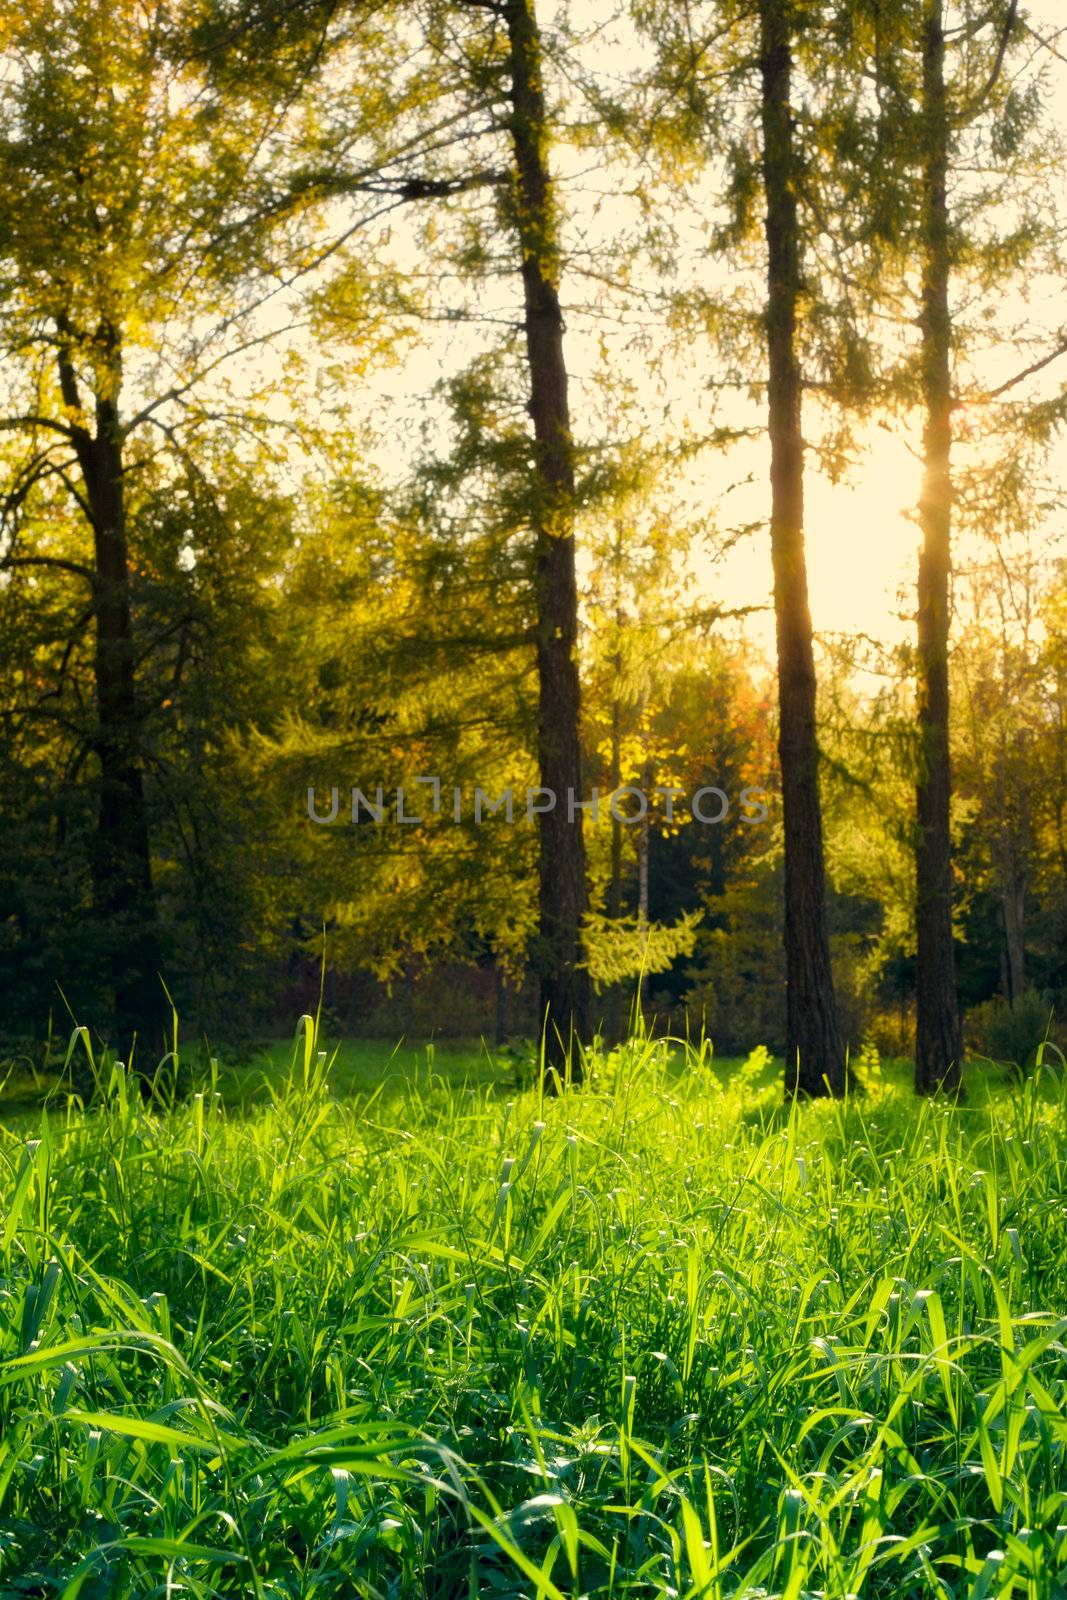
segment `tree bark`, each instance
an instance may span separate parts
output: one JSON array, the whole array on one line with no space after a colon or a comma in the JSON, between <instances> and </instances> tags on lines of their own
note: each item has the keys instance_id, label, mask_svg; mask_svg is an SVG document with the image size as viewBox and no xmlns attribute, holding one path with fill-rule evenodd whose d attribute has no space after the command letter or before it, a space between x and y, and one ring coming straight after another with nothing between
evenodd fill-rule
<instances>
[{"instance_id":1,"label":"tree bark","mask_svg":"<svg viewBox=\"0 0 1067 1600\"><path fill-rule=\"evenodd\" d=\"M1012 1006L1025 990L1025 918L1028 817L1025 789L1019 793L1018 771L1009 757L1007 740L1002 728L995 762L993 800L993 831L990 847L1004 936L1005 956L1002 973L1002 989L1006 1000ZM1005 694L1010 693L1005 669Z\"/></svg>"},{"instance_id":2,"label":"tree bark","mask_svg":"<svg viewBox=\"0 0 1067 1600\"><path fill-rule=\"evenodd\" d=\"M1030 813L1027 787L1024 730L1018 730L1013 741L1013 752L1009 757L1007 742L1003 735L1001 741L1001 831L1000 835L1002 902L1008 960L1009 987L1008 998L1012 1005L1024 993L1026 985L1025 948L1026 906L1030 849ZM1005 664L1004 679L1007 687L1009 674Z\"/></svg>"},{"instance_id":3,"label":"tree bark","mask_svg":"<svg viewBox=\"0 0 1067 1600\"><path fill-rule=\"evenodd\" d=\"M638 827L637 849L638 883L637 910L638 925L646 934L649 922L649 875L651 831L647 803L652 791L654 774L650 762L645 762L642 772L642 787L646 800L646 811ZM644 1020L643 1027L647 1026L647 1016L649 984L646 972L642 969L638 979L637 1002Z\"/></svg>"},{"instance_id":4,"label":"tree bark","mask_svg":"<svg viewBox=\"0 0 1067 1600\"><path fill-rule=\"evenodd\" d=\"M539 690L538 755L541 786L555 796L555 806L539 814L539 909L538 966L546 1067L581 1072L575 1044L588 1041L592 984L583 958L582 923L588 905L582 811L569 812L568 796L582 800L577 595L574 530L574 467L559 293L559 249L557 220L547 159L548 134L541 70L541 43L533 0L507 0L503 7L508 32L515 219L521 256L525 331L535 448L535 481L532 495L537 594L536 657Z\"/></svg>"},{"instance_id":5,"label":"tree bark","mask_svg":"<svg viewBox=\"0 0 1067 1600\"><path fill-rule=\"evenodd\" d=\"M622 841L623 824L613 810L611 816L610 872L606 906L608 918L619 920L622 916ZM610 773L610 784L613 795L621 786L621 737L622 707L618 692L618 684L622 670L621 652L617 650L614 658L615 682L612 704ZM608 1045L614 1046L622 1042L628 1031L625 1016L627 997L622 982L611 983L608 991L605 1029ZM621 627L621 617L617 611L617 626Z\"/></svg>"},{"instance_id":6,"label":"tree bark","mask_svg":"<svg viewBox=\"0 0 1067 1600\"><path fill-rule=\"evenodd\" d=\"M796 345L797 307L800 289L800 254L795 186L796 154L790 105L792 56L789 0L763 0L760 6L763 156L768 257L767 343L769 368L769 428L771 447L771 532L777 643L785 867L785 944L787 1016L785 1094L842 1095L846 1080L830 961L816 727L816 685L804 542L804 450L801 421L802 387Z\"/></svg>"},{"instance_id":7,"label":"tree bark","mask_svg":"<svg viewBox=\"0 0 1067 1600\"><path fill-rule=\"evenodd\" d=\"M162 1042L163 996L159 978L159 938L151 870L148 819L140 752L125 499L122 432L118 410L118 351L111 347L115 392L96 396L95 429L76 428L75 443L92 528L94 547L93 613L95 629L93 667L97 725L93 746L99 765L99 798L92 861L93 900L100 947L113 997L117 1046L126 1050L134 1032L151 1053ZM66 404L79 410L78 388L71 360L65 353L60 356L60 378Z\"/></svg>"},{"instance_id":8,"label":"tree bark","mask_svg":"<svg viewBox=\"0 0 1067 1600\"><path fill-rule=\"evenodd\" d=\"M1025 963L1025 883L1013 860L1010 867L1011 877L1002 895L1002 905L1007 956L1008 990L1007 997L1011 1005L1025 993L1026 984Z\"/></svg>"},{"instance_id":9,"label":"tree bark","mask_svg":"<svg viewBox=\"0 0 1067 1600\"><path fill-rule=\"evenodd\" d=\"M928 0L924 19L922 108L924 139L922 190L922 384L925 413L923 490L919 509L922 541L918 573L918 722L920 765L917 793L916 877L917 989L915 1085L917 1093L960 1092L962 1086L960 1029L954 960L950 815L949 698L948 657L952 482L951 475L952 426L950 277L951 264L947 186L950 129L945 77L945 41L941 0Z\"/></svg>"},{"instance_id":10,"label":"tree bark","mask_svg":"<svg viewBox=\"0 0 1067 1600\"><path fill-rule=\"evenodd\" d=\"M506 1043L511 1031L510 1020L510 988L506 973L498 958L494 965L495 991L494 1024L494 1042L498 1047Z\"/></svg>"}]
</instances>

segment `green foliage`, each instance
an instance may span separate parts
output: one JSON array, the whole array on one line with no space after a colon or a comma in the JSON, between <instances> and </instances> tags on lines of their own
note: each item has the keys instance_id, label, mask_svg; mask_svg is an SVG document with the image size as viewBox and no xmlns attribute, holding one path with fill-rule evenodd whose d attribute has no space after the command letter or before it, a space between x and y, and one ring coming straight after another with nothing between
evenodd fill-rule
<instances>
[{"instance_id":1,"label":"green foliage","mask_svg":"<svg viewBox=\"0 0 1067 1600\"><path fill-rule=\"evenodd\" d=\"M676 924L643 923L638 917L612 918L590 913L585 920L588 966L598 988L644 974L664 973L677 959L692 954L699 917L695 914L683 915Z\"/></svg>"},{"instance_id":2,"label":"green foliage","mask_svg":"<svg viewBox=\"0 0 1067 1600\"><path fill-rule=\"evenodd\" d=\"M140 1099L121 1067L97 1064L100 1091L88 1114L56 1097L40 1120L0 1131L4 1201L0 1211L0 1588L114 1600L174 1590L195 1597L526 1595L912 1600L1013 1593L1055 1600L1064 1566L1067 1403L1061 1315L1067 1289L1067 1229L1061 1205L1067 1098L1041 1080L965 1110L912 1101L884 1072L860 1103L785 1109L759 1092L763 1051L735 1081L695 1048L688 1056L640 1039L592 1063L587 1089L552 1100L474 1075L465 1084L431 1054L406 1074L382 1051L378 1083L342 1100L308 1018L283 1076L245 1113L223 1103L211 1078L185 1103Z\"/></svg>"},{"instance_id":3,"label":"green foliage","mask_svg":"<svg viewBox=\"0 0 1067 1600\"><path fill-rule=\"evenodd\" d=\"M780 966L781 926L781 859L777 863L761 862L753 873L720 895L707 897L707 920L699 932L688 974L687 1006L694 1025L705 1030L719 1051L742 1050L754 1035L782 1048L785 1034L785 1008Z\"/></svg>"},{"instance_id":4,"label":"green foliage","mask_svg":"<svg viewBox=\"0 0 1067 1600\"><path fill-rule=\"evenodd\" d=\"M1011 1065L1020 1075L1032 1072L1037 1062L1042 1044L1048 1039L1053 1019L1053 1011L1046 997L1034 990L1027 990L1010 1003L1000 998L994 998L975 1007L968 1013L967 1026L974 1053L1003 1065Z\"/></svg>"},{"instance_id":5,"label":"green foliage","mask_svg":"<svg viewBox=\"0 0 1067 1600\"><path fill-rule=\"evenodd\" d=\"M103 400L120 404L138 725L166 974L181 1004L212 1030L253 1029L274 1002L279 974L327 939L331 963L389 980L409 962L492 961L518 978L536 919L535 833L515 826L316 830L303 812L308 783L396 790L427 772L493 793L531 781L535 735L532 453L513 228L503 28L493 5L183 0L153 12L130 0L30 0L0 20L0 391L0 995L9 1028L65 1014L57 981L80 1017L107 985L106 930L92 920L91 862L99 809L93 674L93 539L80 494L75 441ZM737 4L639 2L609 20L560 13L545 36L548 106L561 198L565 306L574 355L585 750L590 780L741 786L773 782L773 696L688 586L707 551L729 553L713 522L730 474L687 478L708 442L737 442L763 407L763 237L754 10ZM800 323L811 455L838 472L841 413L878 405L880 422L915 396L916 109L923 6L797 4L794 92L804 276ZM1010 566L1004 529L1041 531L1060 486L1040 481L1044 448L1064 417L1064 399L988 401L989 386L1048 354L1062 231L1049 178L1060 153L1044 112L1050 55L1018 21L988 97L1007 0L976 0L949 30L956 136L957 513L962 527L997 538L994 567ZM974 999L996 988L1009 912L1029 981L1055 995L1067 987L1067 589L988 579L982 624L960 631L953 685L960 955ZM670 819L657 798L647 831L588 826L593 966L600 982L655 972L655 1000L699 1019L728 1047L781 1038L780 836L730 816L719 830ZM820 737L837 974L847 1030L857 1041L881 1009L880 1042L905 1050L914 925L912 708L900 685L910 663L820 656ZM457 337L439 377L428 338L411 381L423 435L408 442L376 379L434 323ZM864 664L896 676L872 699L854 690ZM650 944L633 910L647 881ZM61 352L79 393L63 390Z\"/></svg>"},{"instance_id":6,"label":"green foliage","mask_svg":"<svg viewBox=\"0 0 1067 1600\"><path fill-rule=\"evenodd\" d=\"M0 494L0 704L3 708L0 803L12 826L0 850L0 985L43 1023L60 983L83 1014L105 1027L115 978L141 946L158 952L183 1001L210 1022L228 1010L230 978L247 994L249 934L267 897L246 871L248 855L232 847L245 819L221 755L234 732L278 717L270 648L289 550L299 537L277 405L295 394L298 361L248 376L247 356L295 315L291 288L306 266L301 254L315 230L310 201L277 232L266 224L282 120L293 137L299 118L210 84L186 34L200 15L196 0L151 13L125 0L111 6L36 0L0 24L4 63L0 93L0 308L2 479ZM151 839L154 890L125 918L98 870L117 746L137 780L137 819ZM305 421L300 444L313 449L318 429ZM156 907L164 936L155 944ZM121 675L103 665L121 657Z\"/></svg>"}]
</instances>

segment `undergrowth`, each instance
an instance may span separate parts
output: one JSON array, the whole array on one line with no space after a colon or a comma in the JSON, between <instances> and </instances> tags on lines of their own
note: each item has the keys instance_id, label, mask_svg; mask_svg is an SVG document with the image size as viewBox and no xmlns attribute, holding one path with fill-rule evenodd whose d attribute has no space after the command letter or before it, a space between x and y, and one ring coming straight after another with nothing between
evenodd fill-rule
<instances>
[{"instance_id":1,"label":"undergrowth","mask_svg":"<svg viewBox=\"0 0 1067 1600\"><path fill-rule=\"evenodd\" d=\"M120 1064L104 1065L91 1107L54 1097L33 1129L0 1134L0 1432L0 1592L6 1595L123 1596L701 1596L1058 1597L1067 1560L1067 1090L1042 1074L981 1106L916 1102L874 1074L861 1098L787 1110L754 1088L755 1066L722 1083L696 1048L680 1072L650 1040L594 1058L586 1087L559 1095L437 1080L431 1067L397 1094L334 1097L327 1060L304 1019L288 1081L239 1113L209 1083L188 1100L141 1099Z\"/></svg>"}]
</instances>

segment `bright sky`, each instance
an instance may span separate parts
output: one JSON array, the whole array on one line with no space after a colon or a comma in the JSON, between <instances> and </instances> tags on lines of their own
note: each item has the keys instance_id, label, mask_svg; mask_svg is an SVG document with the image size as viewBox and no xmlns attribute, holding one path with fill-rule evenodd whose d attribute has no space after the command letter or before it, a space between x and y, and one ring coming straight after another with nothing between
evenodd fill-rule
<instances>
[{"instance_id":1,"label":"bright sky","mask_svg":"<svg viewBox=\"0 0 1067 1600\"><path fill-rule=\"evenodd\" d=\"M914 585L919 537L913 514L920 488L919 418L908 436L873 425L864 437L865 452L844 483L829 484L810 455L807 479L807 542L812 613L817 631L866 634L890 644L913 634L908 591ZM721 528L766 519L769 499L766 439L762 438L735 447L727 456L710 451L703 465L688 477L683 493L689 514L711 513ZM771 565L765 531L740 540L721 558L698 557L694 563L698 585L708 598L726 607L764 605L769 609L746 624L755 644L773 655L773 620L770 608ZM473 353L478 335L453 328L376 383L384 403L398 419L413 421L424 411L427 391L441 371L457 369ZM580 433L584 406L594 402L585 376L595 363L595 341L601 329L577 310L588 286L572 279L564 284L565 311L570 303L566 354L572 381L572 410ZM1031 24L1054 48L1041 54L1050 62L1050 104L1061 127L1067 130L1067 57L1053 54L1067 45L1058 0L1042 0L1026 8ZM1031 286L1028 307L1017 297L1004 305L1005 325L1024 311L1050 329L1050 344L1067 324L1067 301L1059 283ZM566 186L573 213L587 194L596 194L600 177L587 152L577 158L581 176ZM1009 350L998 356L987 376L996 382L1026 365L1033 355ZM484 311L514 316L514 281L481 303ZM603 0L572 0L570 15L580 23L603 17ZM1067 380L1067 357L1044 376L1041 393L1051 393ZM1067 483L1067 446L1057 452L1050 476ZM718 415L723 422L762 420L761 412L748 409ZM960 535L956 555L963 565L980 553ZM678 382L677 407L688 411L694 395ZM705 366L695 363L693 372L714 373L716 360L709 342ZM639 355L624 359L623 368L641 380ZM606 235L612 225L610 190L600 223ZM551 0L543 0L543 25L553 26ZM1067 180L1060 180L1056 206L1067 202ZM394 447L383 464L395 470L401 463ZM592 232L587 217L571 224ZM728 263L707 270L728 273Z\"/></svg>"},{"instance_id":2,"label":"bright sky","mask_svg":"<svg viewBox=\"0 0 1067 1600\"><path fill-rule=\"evenodd\" d=\"M834 484L809 467L806 477L806 542L813 623L819 632L863 633L890 644L912 633L907 587L914 584L919 532L910 517L918 492L920 467L904 439L879 429L871 439L869 450L850 482ZM763 596L770 608L770 540L758 533L730 549L719 562L703 564L701 578L708 591L727 606L745 605ZM745 513L753 519L767 515L766 443L748 450L760 475L744 493ZM770 656L774 653L774 617L769 609L760 619L753 617L746 627Z\"/></svg>"},{"instance_id":3,"label":"bright sky","mask_svg":"<svg viewBox=\"0 0 1067 1600\"><path fill-rule=\"evenodd\" d=\"M876 427L869 430L867 455L848 483L833 485L809 463L806 487L806 540L813 621L818 631L864 633L888 643L913 635L912 609L919 540L914 514L921 483L919 418L908 438ZM729 604L741 604L768 590L770 561L765 539L756 537L732 551L705 576L710 590ZM1031 25L1053 48L1044 54L1050 70L1049 107L1059 126L1067 132L1067 37L1061 0L1044 0L1024 7ZM1029 311L1055 334L1067 326L1067 299L1061 282L1030 288ZM1038 383L1022 393L1049 395L1067 380L1067 356ZM1049 463L1051 480L1067 488L1067 442L1062 442ZM996 363L1001 382L1029 363L1031 356L1005 352ZM983 558L976 540L956 531L957 564ZM765 458L763 471L750 492L751 517L766 515ZM752 630L769 654L773 649L773 622L769 615L761 626L753 621ZM1053 203L1061 217L1067 199L1067 175L1063 173ZM1005 324L1024 307L1017 296L1004 306ZM1056 517L1047 525L1050 543L1059 536L1064 517ZM754 453L754 470L759 474L759 448Z\"/></svg>"}]
</instances>

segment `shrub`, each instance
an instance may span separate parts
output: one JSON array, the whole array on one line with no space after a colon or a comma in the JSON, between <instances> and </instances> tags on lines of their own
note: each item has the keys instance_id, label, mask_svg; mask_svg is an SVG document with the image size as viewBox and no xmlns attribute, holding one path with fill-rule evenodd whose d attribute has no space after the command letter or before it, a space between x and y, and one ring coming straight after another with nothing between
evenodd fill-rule
<instances>
[{"instance_id":1,"label":"shrub","mask_svg":"<svg viewBox=\"0 0 1067 1600\"><path fill-rule=\"evenodd\" d=\"M968 1015L966 1028L967 1040L972 1053L1013 1068L1021 1074L1032 1071L1036 1061L1038 1048L1048 1036L1051 1025L1051 1008L1048 1002L1037 990L1027 990L1012 1003L996 997L977 1006Z\"/></svg>"},{"instance_id":2,"label":"shrub","mask_svg":"<svg viewBox=\"0 0 1067 1600\"><path fill-rule=\"evenodd\" d=\"M910 1003L906 1006L888 1007L873 1012L868 1028L866 1039L878 1052L881 1057L892 1059L910 1059L914 1054L915 1036L914 1004Z\"/></svg>"}]
</instances>

